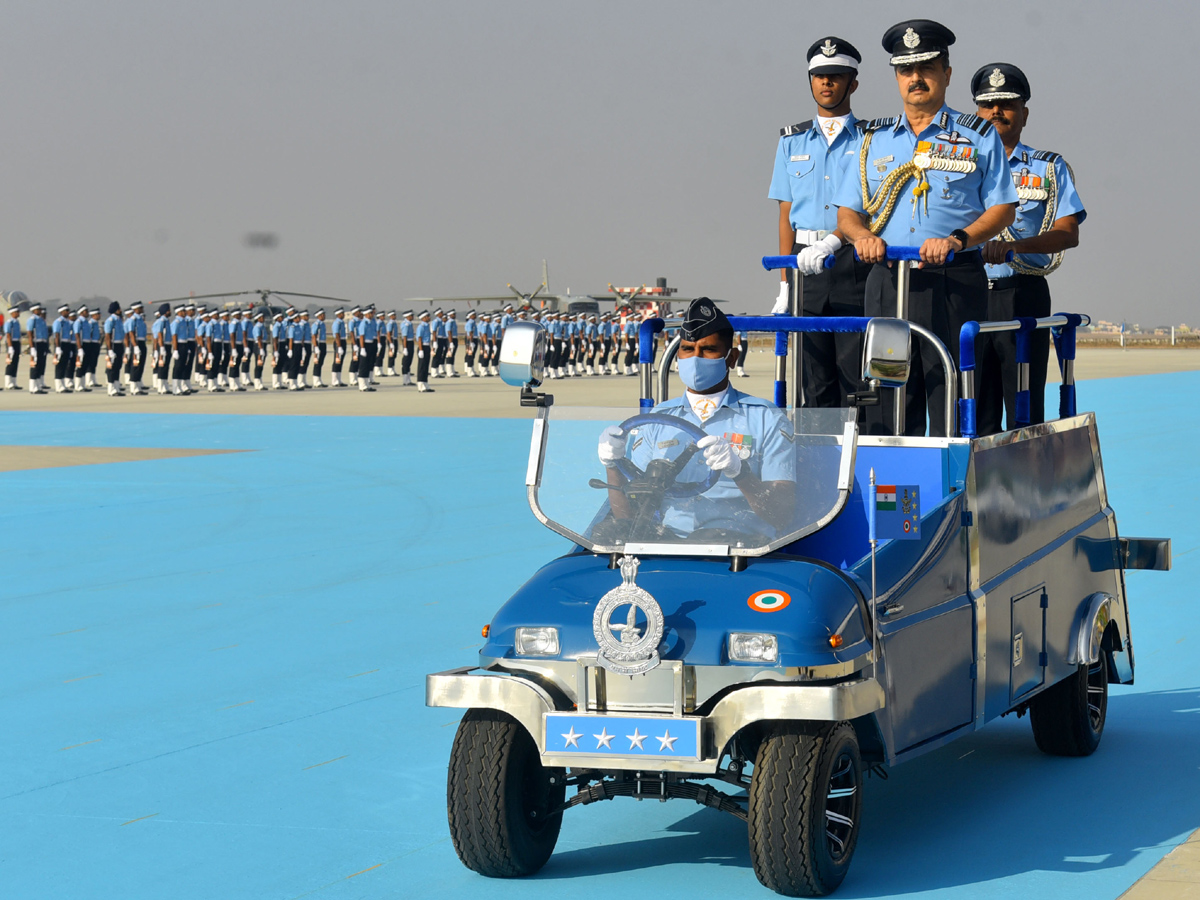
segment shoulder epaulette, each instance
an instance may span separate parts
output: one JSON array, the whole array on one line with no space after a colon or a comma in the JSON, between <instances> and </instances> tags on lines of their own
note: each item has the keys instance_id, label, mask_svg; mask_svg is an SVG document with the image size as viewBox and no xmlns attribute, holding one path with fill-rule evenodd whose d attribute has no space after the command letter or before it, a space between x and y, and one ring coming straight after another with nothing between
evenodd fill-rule
<instances>
[{"instance_id":1,"label":"shoulder epaulette","mask_svg":"<svg viewBox=\"0 0 1200 900\"><path fill-rule=\"evenodd\" d=\"M869 123L865 120L857 119L854 124L859 133L865 133Z\"/></svg>"},{"instance_id":2,"label":"shoulder epaulette","mask_svg":"<svg viewBox=\"0 0 1200 900\"><path fill-rule=\"evenodd\" d=\"M1033 160L1044 161L1053 163L1060 159L1061 155L1053 151L1043 150L1036 151L1033 155Z\"/></svg>"},{"instance_id":3,"label":"shoulder epaulette","mask_svg":"<svg viewBox=\"0 0 1200 900\"><path fill-rule=\"evenodd\" d=\"M968 128L983 136L989 133L992 128L990 123L978 116L970 114L963 114L956 119L956 123L961 127Z\"/></svg>"},{"instance_id":4,"label":"shoulder epaulette","mask_svg":"<svg viewBox=\"0 0 1200 900\"><path fill-rule=\"evenodd\" d=\"M783 137L794 135L809 130L812 126L812 119L780 129L780 136Z\"/></svg>"},{"instance_id":5,"label":"shoulder epaulette","mask_svg":"<svg viewBox=\"0 0 1200 900\"><path fill-rule=\"evenodd\" d=\"M873 119L866 123L864 127L864 131L873 131L885 128L895 127L897 121L897 117L886 117Z\"/></svg>"}]
</instances>

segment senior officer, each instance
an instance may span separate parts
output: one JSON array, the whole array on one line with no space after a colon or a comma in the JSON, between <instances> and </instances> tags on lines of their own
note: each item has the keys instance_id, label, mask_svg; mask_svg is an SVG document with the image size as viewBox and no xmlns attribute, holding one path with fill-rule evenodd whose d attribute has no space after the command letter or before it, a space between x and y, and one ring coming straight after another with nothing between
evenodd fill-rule
<instances>
[{"instance_id":1,"label":"senior officer","mask_svg":"<svg viewBox=\"0 0 1200 900\"><path fill-rule=\"evenodd\" d=\"M1046 277L1060 265L1065 251L1078 245L1079 226L1088 215L1078 195L1071 168L1057 152L1036 149L1020 141L1029 113L1027 106L1031 93L1027 77L1017 66L1005 63L991 63L977 70L970 86L980 117L989 120L1004 145L1019 202L1014 223L981 248L989 283L987 318L992 321L1051 316L1051 300ZM1016 421L1017 362L1015 333L990 333L982 342L976 385L979 435L1001 432L1003 414L1011 430ZM1045 395L1050 339L1048 329L1035 330L1029 376L1029 422L1034 425L1045 421ZM1016 255L1010 264L1004 260L1010 250Z\"/></svg>"},{"instance_id":2,"label":"senior officer","mask_svg":"<svg viewBox=\"0 0 1200 900\"><path fill-rule=\"evenodd\" d=\"M903 105L901 116L870 121L859 152L859 180L843 183L836 196L839 229L853 242L861 260L875 264L867 279L865 309L867 316L896 314L896 268L886 265L886 246L920 246L921 266L910 273L908 319L931 330L944 344L957 364L960 327L966 322L987 317L987 280L978 246L1014 222L1017 199L1000 139L990 124L976 116L959 114L944 103L952 72L947 51L956 38L948 28L928 20L910 20L891 27L884 36L883 45L889 51ZM938 356L914 342L912 375L907 386L906 434L924 435L927 406L931 435L943 436L946 388ZM891 403L866 408L866 431L884 434L893 430Z\"/></svg>"},{"instance_id":3,"label":"senior officer","mask_svg":"<svg viewBox=\"0 0 1200 900\"><path fill-rule=\"evenodd\" d=\"M865 123L851 112L851 95L858 89L857 74L862 55L849 42L832 35L814 42L807 52L809 86L817 107L817 117L782 129L768 197L779 201L779 249L783 255L798 254L803 279L803 316L862 316L866 281L871 267L855 259L852 246L845 245L837 228L838 212L833 197L842 184L856 182L858 151ZM835 407L847 405L847 396L860 389L862 339L860 334L803 334L804 406ZM788 273L784 269L774 313L787 313ZM835 268L824 269L824 258L834 253Z\"/></svg>"},{"instance_id":4,"label":"senior officer","mask_svg":"<svg viewBox=\"0 0 1200 900\"><path fill-rule=\"evenodd\" d=\"M695 443L700 451L677 477L680 482L704 481L710 469L722 475L711 488L692 501L674 503L664 511L662 525L685 537L705 528L724 529L751 534L770 532L770 538L789 529L795 502L795 463L791 429L786 416L769 402L737 391L728 382L737 354L730 322L708 297L694 299L685 312L677 358L680 377L686 388L684 394L655 406L654 412L675 416L705 430L707 435ZM628 519L637 512L622 489L627 482L616 461L626 456L643 471L653 458L677 458L688 442L669 426L653 425L642 428L627 450L628 435L611 425L602 432L597 452L606 469L614 520Z\"/></svg>"}]
</instances>

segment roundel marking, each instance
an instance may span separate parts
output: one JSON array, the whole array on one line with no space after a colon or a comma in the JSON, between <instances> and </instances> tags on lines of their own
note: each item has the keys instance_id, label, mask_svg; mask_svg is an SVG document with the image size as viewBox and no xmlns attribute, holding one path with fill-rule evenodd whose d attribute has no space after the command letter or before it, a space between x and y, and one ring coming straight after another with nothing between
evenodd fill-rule
<instances>
[{"instance_id":1,"label":"roundel marking","mask_svg":"<svg viewBox=\"0 0 1200 900\"><path fill-rule=\"evenodd\" d=\"M750 608L756 611L767 613L779 611L788 606L791 601L790 595L782 590L774 589L757 591L749 597L747 602Z\"/></svg>"},{"instance_id":2,"label":"roundel marking","mask_svg":"<svg viewBox=\"0 0 1200 900\"><path fill-rule=\"evenodd\" d=\"M903 523L903 531L908 534L912 528L910 520L905 519Z\"/></svg>"}]
</instances>

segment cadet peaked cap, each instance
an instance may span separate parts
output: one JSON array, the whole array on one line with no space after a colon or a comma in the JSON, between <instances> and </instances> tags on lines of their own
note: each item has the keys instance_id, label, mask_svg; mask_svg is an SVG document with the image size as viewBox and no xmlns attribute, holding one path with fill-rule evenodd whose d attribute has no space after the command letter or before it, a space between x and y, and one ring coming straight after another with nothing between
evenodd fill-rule
<instances>
[{"instance_id":1,"label":"cadet peaked cap","mask_svg":"<svg viewBox=\"0 0 1200 900\"><path fill-rule=\"evenodd\" d=\"M108 314L114 314L120 310L120 304L116 301L111 301L108 307Z\"/></svg>"},{"instance_id":2,"label":"cadet peaked cap","mask_svg":"<svg viewBox=\"0 0 1200 900\"><path fill-rule=\"evenodd\" d=\"M170 308L169 304L164 303L159 306L157 311L159 315L165 315L170 312Z\"/></svg>"},{"instance_id":3,"label":"cadet peaked cap","mask_svg":"<svg viewBox=\"0 0 1200 900\"><path fill-rule=\"evenodd\" d=\"M809 75L849 73L857 73L862 58L858 50L849 42L835 36L828 36L813 43L808 50L807 55Z\"/></svg>"},{"instance_id":4,"label":"cadet peaked cap","mask_svg":"<svg viewBox=\"0 0 1200 900\"><path fill-rule=\"evenodd\" d=\"M431 313L427 310L422 310L419 315L421 317L429 317Z\"/></svg>"},{"instance_id":5,"label":"cadet peaked cap","mask_svg":"<svg viewBox=\"0 0 1200 900\"><path fill-rule=\"evenodd\" d=\"M140 309L144 307L141 301L134 301L129 308L134 309Z\"/></svg>"},{"instance_id":6,"label":"cadet peaked cap","mask_svg":"<svg viewBox=\"0 0 1200 900\"><path fill-rule=\"evenodd\" d=\"M317 310L314 314L314 315L319 316L325 315L326 311L322 308Z\"/></svg>"},{"instance_id":7,"label":"cadet peaked cap","mask_svg":"<svg viewBox=\"0 0 1200 900\"><path fill-rule=\"evenodd\" d=\"M81 305L76 312L85 314L88 313L88 307L85 305Z\"/></svg>"},{"instance_id":8,"label":"cadet peaked cap","mask_svg":"<svg viewBox=\"0 0 1200 900\"><path fill-rule=\"evenodd\" d=\"M61 313L69 311L69 305L64 304L57 308L57 312Z\"/></svg>"},{"instance_id":9,"label":"cadet peaked cap","mask_svg":"<svg viewBox=\"0 0 1200 900\"><path fill-rule=\"evenodd\" d=\"M402 315L408 317L413 315L414 311L410 309L402 313Z\"/></svg>"},{"instance_id":10,"label":"cadet peaked cap","mask_svg":"<svg viewBox=\"0 0 1200 900\"><path fill-rule=\"evenodd\" d=\"M258 319L262 319L265 317L265 313L262 310L254 314L253 318Z\"/></svg>"},{"instance_id":11,"label":"cadet peaked cap","mask_svg":"<svg viewBox=\"0 0 1200 900\"><path fill-rule=\"evenodd\" d=\"M340 307L335 310L335 315L344 315L345 309Z\"/></svg>"},{"instance_id":12,"label":"cadet peaked cap","mask_svg":"<svg viewBox=\"0 0 1200 900\"><path fill-rule=\"evenodd\" d=\"M1027 77L1017 66L1005 63L990 63L981 67L973 76L971 82L971 91L974 101L980 105L999 100L1016 100L1028 101L1031 95Z\"/></svg>"},{"instance_id":13,"label":"cadet peaked cap","mask_svg":"<svg viewBox=\"0 0 1200 900\"><path fill-rule=\"evenodd\" d=\"M690 303L684 315L684 320L681 326L681 334L684 340L697 341L707 336L726 329L733 330L729 320L713 301L706 297L698 297Z\"/></svg>"},{"instance_id":14,"label":"cadet peaked cap","mask_svg":"<svg viewBox=\"0 0 1200 900\"><path fill-rule=\"evenodd\" d=\"M98 308L93 308L90 310L90 314L96 315L100 314L101 310Z\"/></svg>"},{"instance_id":15,"label":"cadet peaked cap","mask_svg":"<svg viewBox=\"0 0 1200 900\"><path fill-rule=\"evenodd\" d=\"M924 19L915 19L898 23L886 31L882 41L883 48L891 54L890 65L895 66L904 66L934 59L946 52L956 39L952 31L939 23Z\"/></svg>"}]
</instances>

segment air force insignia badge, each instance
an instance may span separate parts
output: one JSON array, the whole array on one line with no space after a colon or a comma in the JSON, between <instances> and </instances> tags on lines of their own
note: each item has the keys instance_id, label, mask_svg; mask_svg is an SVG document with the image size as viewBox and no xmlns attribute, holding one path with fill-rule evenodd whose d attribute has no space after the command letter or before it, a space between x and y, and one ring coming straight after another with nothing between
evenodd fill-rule
<instances>
[{"instance_id":1,"label":"air force insignia badge","mask_svg":"<svg viewBox=\"0 0 1200 900\"><path fill-rule=\"evenodd\" d=\"M1000 68L996 67L992 71L988 77L989 84L994 88L999 88L1005 85L1006 81L1005 77Z\"/></svg>"},{"instance_id":2,"label":"air force insignia badge","mask_svg":"<svg viewBox=\"0 0 1200 900\"><path fill-rule=\"evenodd\" d=\"M915 32L913 28L909 27L905 32L902 39L906 48L911 49L916 48L920 43L920 36Z\"/></svg>"},{"instance_id":3,"label":"air force insignia badge","mask_svg":"<svg viewBox=\"0 0 1200 900\"><path fill-rule=\"evenodd\" d=\"M658 647L664 633L664 621L661 607L650 594L634 583L639 563L637 557L623 556L619 563L623 580L621 584L604 595L598 604L593 617L593 632L599 647L598 662L606 669L616 674L627 675L644 674L659 665ZM613 613L623 606L629 607L624 623L612 623ZM645 631L638 627L637 621L639 610L645 619ZM614 632L619 632L620 638L615 637Z\"/></svg>"},{"instance_id":4,"label":"air force insignia badge","mask_svg":"<svg viewBox=\"0 0 1200 900\"><path fill-rule=\"evenodd\" d=\"M837 45L832 43L831 39L827 39L820 48L823 55L827 57L831 57L835 55L837 51Z\"/></svg>"}]
</instances>

